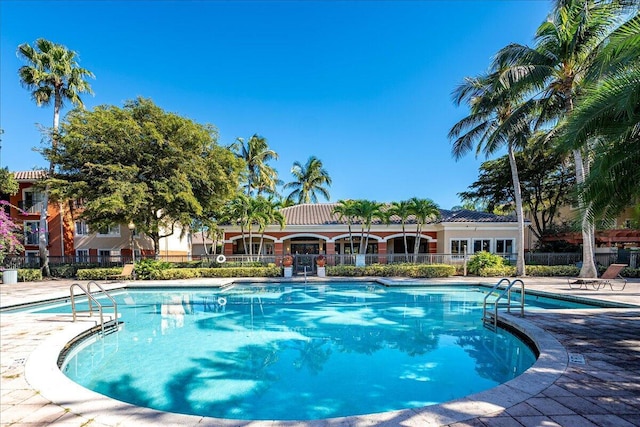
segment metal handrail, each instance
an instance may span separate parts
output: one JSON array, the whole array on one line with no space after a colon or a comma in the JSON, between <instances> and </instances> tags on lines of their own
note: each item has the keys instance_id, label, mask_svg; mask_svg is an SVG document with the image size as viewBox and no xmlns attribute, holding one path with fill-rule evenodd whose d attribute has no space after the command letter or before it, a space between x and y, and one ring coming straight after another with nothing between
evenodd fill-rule
<instances>
[{"instance_id":1,"label":"metal handrail","mask_svg":"<svg viewBox=\"0 0 640 427\"><path fill-rule=\"evenodd\" d=\"M114 309L114 318L117 323L117 304L113 298L98 284L95 282L89 282L87 288L78 283L73 283L70 287L70 292L73 320L75 323L77 316L77 311L75 305L75 297L74 288L76 287L80 288L87 298L89 309L89 315L93 316L93 308L92 301L97 306L99 311L101 331L104 336L104 324L103 305L90 293L90 287L92 283L98 286L101 291L112 301L112 306Z\"/></svg>"},{"instance_id":2,"label":"metal handrail","mask_svg":"<svg viewBox=\"0 0 640 427\"><path fill-rule=\"evenodd\" d=\"M494 306L493 320L494 328L497 328L499 302L506 294L507 296L506 308L508 313L510 313L511 305L511 291L514 285L519 282L521 286L520 316L524 318L524 309L525 295L524 282L520 279L514 279L511 283L508 278L504 278L499 281L485 297L483 304L483 322L486 322L487 318L487 308L486 310L487 299L499 286L504 280L510 283L507 286L498 296L493 302Z\"/></svg>"},{"instance_id":3,"label":"metal handrail","mask_svg":"<svg viewBox=\"0 0 640 427\"><path fill-rule=\"evenodd\" d=\"M507 278L503 278L499 280L487 294L484 298L483 303L483 317L486 313L486 310L487 300L498 288L505 280L508 285L511 281Z\"/></svg>"},{"instance_id":4,"label":"metal handrail","mask_svg":"<svg viewBox=\"0 0 640 427\"><path fill-rule=\"evenodd\" d=\"M113 297L98 283L94 281L90 281L87 286L87 290L91 293L91 286L92 284L96 285L105 296L110 299L112 303L112 307L114 308L114 317L117 321L118 318L117 303Z\"/></svg>"}]
</instances>

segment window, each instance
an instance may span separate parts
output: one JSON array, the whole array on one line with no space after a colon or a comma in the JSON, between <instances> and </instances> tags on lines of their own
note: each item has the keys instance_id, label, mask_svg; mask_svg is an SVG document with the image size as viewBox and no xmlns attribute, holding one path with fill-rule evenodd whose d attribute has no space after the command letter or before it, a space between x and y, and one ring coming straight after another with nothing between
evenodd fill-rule
<instances>
[{"instance_id":1,"label":"window","mask_svg":"<svg viewBox=\"0 0 640 427\"><path fill-rule=\"evenodd\" d=\"M85 263L89 262L89 250L87 249L77 249L76 252L76 261L81 263Z\"/></svg>"},{"instance_id":2,"label":"window","mask_svg":"<svg viewBox=\"0 0 640 427\"><path fill-rule=\"evenodd\" d=\"M468 247L468 240L466 239L452 239L451 242L450 246L450 250L451 254L457 254L461 255L464 254L465 248L466 247Z\"/></svg>"},{"instance_id":3,"label":"window","mask_svg":"<svg viewBox=\"0 0 640 427\"><path fill-rule=\"evenodd\" d=\"M39 213L44 207L44 203L45 197L44 193L29 188L23 191L23 200L19 207L28 213Z\"/></svg>"},{"instance_id":4,"label":"window","mask_svg":"<svg viewBox=\"0 0 640 427\"><path fill-rule=\"evenodd\" d=\"M100 236L120 236L120 225L118 224L113 225L113 224L106 227L104 227L99 229L97 234Z\"/></svg>"},{"instance_id":5,"label":"window","mask_svg":"<svg viewBox=\"0 0 640 427\"><path fill-rule=\"evenodd\" d=\"M26 245L38 245L40 236L39 231L39 221L24 221L24 240Z\"/></svg>"},{"instance_id":6,"label":"window","mask_svg":"<svg viewBox=\"0 0 640 427\"><path fill-rule=\"evenodd\" d=\"M496 239L496 247L495 252L499 254L512 254L514 251L514 243L513 239Z\"/></svg>"},{"instance_id":7,"label":"window","mask_svg":"<svg viewBox=\"0 0 640 427\"><path fill-rule=\"evenodd\" d=\"M491 250L491 240L489 239L474 239L473 244L473 251L474 253L483 251L488 252L492 251Z\"/></svg>"},{"instance_id":8,"label":"window","mask_svg":"<svg viewBox=\"0 0 640 427\"><path fill-rule=\"evenodd\" d=\"M265 245L264 254L267 255L274 255L274 245L270 243L266 243Z\"/></svg>"},{"instance_id":9,"label":"window","mask_svg":"<svg viewBox=\"0 0 640 427\"><path fill-rule=\"evenodd\" d=\"M102 263L107 263L112 261L111 252L111 250L105 249L99 249L98 252L99 262Z\"/></svg>"},{"instance_id":10,"label":"window","mask_svg":"<svg viewBox=\"0 0 640 427\"><path fill-rule=\"evenodd\" d=\"M89 233L88 225L83 221L76 221L75 224L75 229L76 235L80 236L83 235L88 235Z\"/></svg>"}]
</instances>

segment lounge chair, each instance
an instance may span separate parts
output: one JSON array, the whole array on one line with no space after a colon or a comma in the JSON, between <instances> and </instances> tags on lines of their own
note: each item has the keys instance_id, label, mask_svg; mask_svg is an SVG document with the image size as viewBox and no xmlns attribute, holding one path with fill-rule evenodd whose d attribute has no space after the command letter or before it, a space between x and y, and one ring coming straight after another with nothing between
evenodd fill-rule
<instances>
[{"instance_id":1,"label":"lounge chair","mask_svg":"<svg viewBox=\"0 0 640 427\"><path fill-rule=\"evenodd\" d=\"M614 290L613 285L614 281L622 281L622 287L619 289L615 289L621 291L626 287L627 280L620 275L621 270L625 268L627 264L611 264L599 278L572 278L568 279L569 285L571 289L579 289L581 288L588 289L587 285L591 285L595 290L599 290L607 285L610 286L611 290ZM578 287L574 287L575 283L579 285Z\"/></svg>"},{"instance_id":2,"label":"lounge chair","mask_svg":"<svg viewBox=\"0 0 640 427\"><path fill-rule=\"evenodd\" d=\"M122 272L118 274L112 275L107 276L107 280L122 280L130 278L133 278L134 264L125 264L123 267Z\"/></svg>"}]
</instances>

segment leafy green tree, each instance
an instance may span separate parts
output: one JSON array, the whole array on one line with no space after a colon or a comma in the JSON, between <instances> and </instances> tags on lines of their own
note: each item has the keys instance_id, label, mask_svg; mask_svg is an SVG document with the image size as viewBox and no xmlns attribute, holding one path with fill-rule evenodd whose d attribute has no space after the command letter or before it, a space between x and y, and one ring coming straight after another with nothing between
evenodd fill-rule
<instances>
[{"instance_id":1,"label":"leafy green tree","mask_svg":"<svg viewBox=\"0 0 640 427\"><path fill-rule=\"evenodd\" d=\"M523 208L531 214L532 231L539 240L555 221L559 208L572 202L575 185L575 176L563 155L538 143L530 146L515 154L515 158L520 179L522 194ZM464 200L481 201L488 211L494 212L499 211L508 212L513 210L515 196L513 187L513 183L508 156L504 156L482 163L478 179L466 191L458 194Z\"/></svg>"},{"instance_id":2,"label":"leafy green tree","mask_svg":"<svg viewBox=\"0 0 640 427\"><path fill-rule=\"evenodd\" d=\"M348 227L349 238L350 244L351 254L355 254L355 250L353 240L352 226L356 217L355 202L356 201L347 199L348 200L339 200L336 205L333 209L333 213L337 215L340 220L346 219Z\"/></svg>"},{"instance_id":3,"label":"leafy green tree","mask_svg":"<svg viewBox=\"0 0 640 427\"><path fill-rule=\"evenodd\" d=\"M15 179L14 174L6 168L0 168L0 194L12 195L16 194L19 190L19 184ZM0 143L1 141L1 136L4 132L4 130L0 128Z\"/></svg>"},{"instance_id":4,"label":"leafy green tree","mask_svg":"<svg viewBox=\"0 0 640 427\"><path fill-rule=\"evenodd\" d=\"M293 165L291 172L295 180L284 185L283 189L294 189L287 197L287 200L293 201L297 201L297 204L308 203L318 203L317 193L321 194L326 200L330 200L330 194L327 188L331 186L332 181L328 173L324 168L322 162L314 156L310 156L305 165L297 161Z\"/></svg>"},{"instance_id":5,"label":"leafy green tree","mask_svg":"<svg viewBox=\"0 0 640 427\"><path fill-rule=\"evenodd\" d=\"M402 201L398 202L392 202L389 208L385 212L385 216L388 223L391 216L398 216L401 222L403 238L405 257L405 261L408 262L409 260L408 246L406 230L406 223L412 213L412 208L411 210L412 203L409 201Z\"/></svg>"},{"instance_id":6,"label":"leafy green tree","mask_svg":"<svg viewBox=\"0 0 640 427\"><path fill-rule=\"evenodd\" d=\"M26 43L18 46L17 54L28 64L19 68L18 72L22 85L31 91L32 97L38 106L49 105L53 102L54 108L52 133L51 138L52 144L51 149L55 151L57 147L60 113L65 101L82 108L84 104L80 97L81 93L93 94L87 79L95 76L89 71L79 66L76 52L70 50L63 45L54 43L43 38L35 41L35 47ZM47 220L48 191L45 191L45 197L40 217L39 249L43 275L49 276L47 241L45 232L47 228ZM54 164L50 162L49 173L53 173ZM65 218L64 213L61 206L61 218Z\"/></svg>"},{"instance_id":7,"label":"leafy green tree","mask_svg":"<svg viewBox=\"0 0 640 427\"><path fill-rule=\"evenodd\" d=\"M0 194L13 195L17 193L19 189L19 185L15 178L13 173L8 170L8 168L0 168Z\"/></svg>"},{"instance_id":8,"label":"leafy green tree","mask_svg":"<svg viewBox=\"0 0 640 427\"><path fill-rule=\"evenodd\" d=\"M63 198L83 201L83 207L79 215L95 230L114 224L134 222L137 230L147 235L153 240L155 253L159 255L159 239L173 234L178 228L183 229L204 213L218 209L234 195L238 186L242 163L227 149L217 145L215 129L210 125L201 125L172 113L165 112L150 100L140 98L125 103L124 108L112 106L100 106L91 111L75 109L68 114L62 126L58 148L45 151L45 155L57 169L48 181L50 188L59 192Z\"/></svg>"},{"instance_id":9,"label":"leafy green tree","mask_svg":"<svg viewBox=\"0 0 640 427\"><path fill-rule=\"evenodd\" d=\"M414 215L416 223L416 235L414 247L414 256L418 256L423 226L430 220L437 219L440 215L440 211L438 205L430 199L422 199L414 197L409 200L411 214Z\"/></svg>"},{"instance_id":10,"label":"leafy green tree","mask_svg":"<svg viewBox=\"0 0 640 427\"><path fill-rule=\"evenodd\" d=\"M248 196L264 194L277 194L276 187L280 182L278 178L277 171L267 164L272 160L278 160L278 154L273 150L268 147L268 141L263 137L255 134L246 141L242 138L238 138L235 143L231 145L231 149L237 156L245 161L246 166L243 185Z\"/></svg>"},{"instance_id":11,"label":"leafy green tree","mask_svg":"<svg viewBox=\"0 0 640 427\"><path fill-rule=\"evenodd\" d=\"M585 78L591 71L598 52L624 11L623 2L615 1L583 0L556 0L553 10L548 19L537 28L534 48L518 44L511 44L501 50L496 57L496 63L507 64L507 70L501 74L501 79L513 92L526 94L529 99L519 108L531 111L534 105L539 108L538 123L541 126L546 124L552 128L573 114L579 95L584 89ZM594 238L595 230L593 220L587 215L583 215L582 222L583 254L583 263L579 277L597 277L594 255ZM587 144L572 149L577 184L582 185L589 174L589 158L593 155L588 143ZM586 201L580 198L579 202L583 211L590 211Z\"/></svg>"}]
</instances>

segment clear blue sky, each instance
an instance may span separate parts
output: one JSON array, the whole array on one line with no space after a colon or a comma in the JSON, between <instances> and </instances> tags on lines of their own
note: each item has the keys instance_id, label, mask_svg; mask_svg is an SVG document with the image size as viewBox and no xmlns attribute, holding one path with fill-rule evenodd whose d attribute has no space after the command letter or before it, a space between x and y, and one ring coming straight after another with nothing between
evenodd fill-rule
<instances>
[{"instance_id":1,"label":"clear blue sky","mask_svg":"<svg viewBox=\"0 0 640 427\"><path fill-rule=\"evenodd\" d=\"M454 107L450 94L465 77L486 71L495 52L512 41L531 45L536 27L545 19L552 5L548 0L474 1L106 1L0 1L1 54L0 127L6 132L2 136L1 166L15 171L47 166L40 154L33 150L42 144L37 124L52 126L53 107L37 107L18 80L17 71L23 63L16 55L17 45L43 37L78 52L80 65L96 74L91 82L95 95L82 97L88 109L100 104L120 105L139 96L152 99L159 107L201 123L211 123L219 129L219 144L228 145L238 137L247 138L256 133L264 136L281 158L272 164L285 182L293 180L289 170L295 160L304 163L312 154L321 159L332 178L331 201L362 198L384 202L404 200L412 197L431 198L444 209L459 204L458 194L476 180L483 157L475 159L473 154L457 162L451 156L451 143L447 137L450 127L469 112L463 107Z\"/></svg>"}]
</instances>

